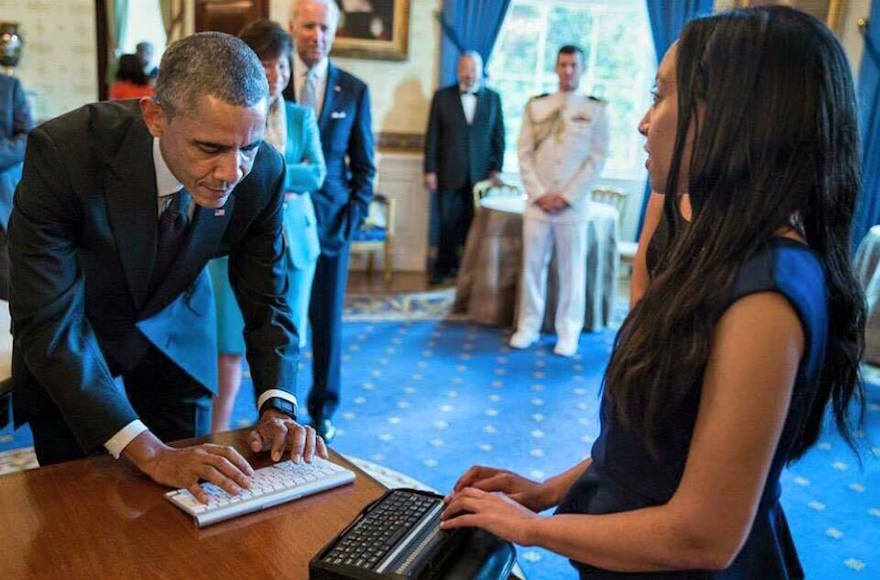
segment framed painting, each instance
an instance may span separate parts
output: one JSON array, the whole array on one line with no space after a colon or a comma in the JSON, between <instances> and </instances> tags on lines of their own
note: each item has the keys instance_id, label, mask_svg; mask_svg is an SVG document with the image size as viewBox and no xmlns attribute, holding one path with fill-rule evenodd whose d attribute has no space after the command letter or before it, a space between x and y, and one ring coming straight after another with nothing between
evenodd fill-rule
<instances>
[{"instance_id":1,"label":"framed painting","mask_svg":"<svg viewBox=\"0 0 880 580\"><path fill-rule=\"evenodd\" d=\"M410 0L336 0L340 10L340 18L331 54L336 56L369 59L392 60L403 60L407 59L408 45Z\"/></svg>"},{"instance_id":2,"label":"framed painting","mask_svg":"<svg viewBox=\"0 0 880 580\"><path fill-rule=\"evenodd\" d=\"M844 5L844 0L738 0L739 6L745 7L749 6L782 4L789 5L812 15L822 21L826 23L828 27L837 33L840 33L840 27Z\"/></svg>"}]
</instances>

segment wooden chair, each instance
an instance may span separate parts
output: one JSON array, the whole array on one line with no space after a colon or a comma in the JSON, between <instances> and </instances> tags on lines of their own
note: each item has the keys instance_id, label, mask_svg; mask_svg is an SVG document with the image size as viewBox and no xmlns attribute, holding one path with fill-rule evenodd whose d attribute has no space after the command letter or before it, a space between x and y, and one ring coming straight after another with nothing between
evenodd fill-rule
<instances>
[{"instance_id":1,"label":"wooden chair","mask_svg":"<svg viewBox=\"0 0 880 580\"><path fill-rule=\"evenodd\" d=\"M395 224L395 200L381 194L375 194L370 204L368 214L362 225L353 235L350 250L351 254L367 254L367 270L368 276L372 276L374 264L374 253L378 251L384 252L384 279L387 285L392 281L392 258Z\"/></svg>"},{"instance_id":2,"label":"wooden chair","mask_svg":"<svg viewBox=\"0 0 880 580\"><path fill-rule=\"evenodd\" d=\"M625 214L628 198L627 193L619 189L608 187L594 189L591 193L591 197L594 202L606 204L611 206L618 210L621 223ZM625 265L632 266L638 247L638 243L630 241L618 241L618 251L621 263Z\"/></svg>"},{"instance_id":3,"label":"wooden chair","mask_svg":"<svg viewBox=\"0 0 880 580\"><path fill-rule=\"evenodd\" d=\"M523 191L518 186L511 184L504 184L500 186L493 186L491 180L484 180L475 184L473 188L473 194L475 211L479 209L481 200L488 197L501 196L524 196Z\"/></svg>"}]
</instances>

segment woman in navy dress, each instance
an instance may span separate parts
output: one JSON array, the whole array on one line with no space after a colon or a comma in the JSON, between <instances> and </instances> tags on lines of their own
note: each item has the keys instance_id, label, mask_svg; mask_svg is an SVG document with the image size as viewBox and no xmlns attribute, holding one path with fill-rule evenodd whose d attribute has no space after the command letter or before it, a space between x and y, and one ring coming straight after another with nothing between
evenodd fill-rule
<instances>
[{"instance_id":1,"label":"woman in navy dress","mask_svg":"<svg viewBox=\"0 0 880 580\"><path fill-rule=\"evenodd\" d=\"M314 209L310 194L322 185L326 171L317 125L312 109L285 101L280 94L290 81L291 38L281 26L269 20L258 20L247 26L240 34L241 39L252 48L263 62L269 84L270 106L264 140L281 152L286 160L286 199L284 205L284 230L288 279L288 298L301 349L306 345L308 317L308 303L317 260L320 251ZM218 362L219 386L212 417L212 432L227 431L236 395L241 384L244 322L228 280L228 260L224 257L208 263L214 288L218 323Z\"/></svg>"},{"instance_id":2,"label":"woman in navy dress","mask_svg":"<svg viewBox=\"0 0 880 580\"><path fill-rule=\"evenodd\" d=\"M654 102L638 127L647 138L648 167L652 188L663 195L668 245L658 257L650 284L620 329L605 375L600 433L587 460L540 484L504 470L476 466L463 475L448 498L442 527L477 526L520 544L541 546L569 557L582 577L796 579L804 576L780 502L779 472L815 444L829 403L840 432L852 444L847 408L852 399L864 400L857 368L863 345L864 303L851 271L849 232L859 183L856 105L847 59L834 35L818 20L789 8L769 7L735 11L692 21L659 67ZM679 196L688 191L692 216L686 224L679 211ZM558 505L552 517L536 513Z\"/></svg>"}]
</instances>

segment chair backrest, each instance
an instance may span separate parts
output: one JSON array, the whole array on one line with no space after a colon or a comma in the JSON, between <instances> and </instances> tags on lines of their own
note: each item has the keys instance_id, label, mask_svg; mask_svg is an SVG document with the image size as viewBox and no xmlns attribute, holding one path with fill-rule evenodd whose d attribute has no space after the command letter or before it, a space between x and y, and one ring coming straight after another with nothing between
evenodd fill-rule
<instances>
[{"instance_id":1,"label":"chair backrest","mask_svg":"<svg viewBox=\"0 0 880 580\"><path fill-rule=\"evenodd\" d=\"M378 192L374 196L369 205L367 214L359 229L359 232L355 234L355 241L361 243L372 243L381 244L387 239L389 240L394 238L395 226L395 200ZM374 239L372 238L377 230L382 230L384 234Z\"/></svg>"},{"instance_id":2,"label":"chair backrest","mask_svg":"<svg viewBox=\"0 0 880 580\"><path fill-rule=\"evenodd\" d=\"M385 228L387 223L387 201L384 196L380 194L376 194L369 204L367 213L361 226L363 228Z\"/></svg>"},{"instance_id":3,"label":"chair backrest","mask_svg":"<svg viewBox=\"0 0 880 580\"><path fill-rule=\"evenodd\" d=\"M489 197L501 196L518 197L523 197L522 189L516 185L506 183L500 186L494 186L490 180L483 180L474 185L473 189L474 205L478 208L482 199Z\"/></svg>"},{"instance_id":4,"label":"chair backrest","mask_svg":"<svg viewBox=\"0 0 880 580\"><path fill-rule=\"evenodd\" d=\"M627 193L619 189L607 187L608 188L597 188L591 191L591 197L594 202L602 203L613 207L618 210L619 215L622 217L627 203Z\"/></svg>"}]
</instances>

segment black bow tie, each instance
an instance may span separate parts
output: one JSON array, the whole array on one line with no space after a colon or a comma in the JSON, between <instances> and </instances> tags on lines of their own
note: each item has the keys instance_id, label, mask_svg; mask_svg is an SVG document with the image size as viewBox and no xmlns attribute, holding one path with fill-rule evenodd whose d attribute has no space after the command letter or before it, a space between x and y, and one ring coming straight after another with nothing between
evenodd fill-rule
<instances>
[{"instance_id":1,"label":"black bow tie","mask_svg":"<svg viewBox=\"0 0 880 580\"><path fill-rule=\"evenodd\" d=\"M477 96L477 91L468 91L462 90L461 92L460 90L460 95L470 95Z\"/></svg>"}]
</instances>

